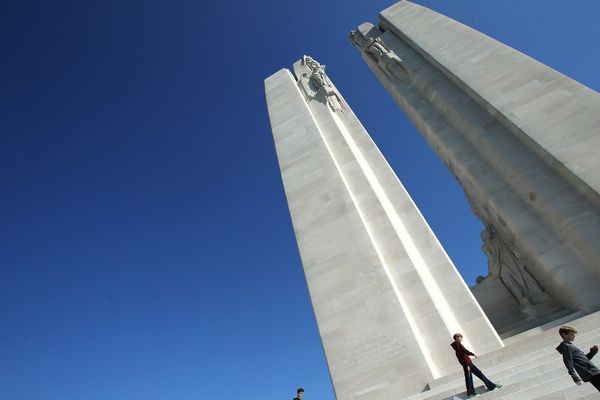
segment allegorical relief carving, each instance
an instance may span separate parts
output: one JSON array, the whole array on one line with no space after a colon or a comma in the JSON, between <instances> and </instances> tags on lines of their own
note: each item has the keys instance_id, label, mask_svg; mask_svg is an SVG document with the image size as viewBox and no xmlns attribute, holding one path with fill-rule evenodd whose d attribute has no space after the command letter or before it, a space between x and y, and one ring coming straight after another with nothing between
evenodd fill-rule
<instances>
[{"instance_id":1,"label":"allegorical relief carving","mask_svg":"<svg viewBox=\"0 0 600 400\"><path fill-rule=\"evenodd\" d=\"M353 45L357 47L379 65L382 69L390 78L395 79L404 80L408 77L408 73L401 58L393 51L386 46L380 37L374 38L365 36L360 30L354 30L350 32L350 40Z\"/></svg>"},{"instance_id":2,"label":"allegorical relief carving","mask_svg":"<svg viewBox=\"0 0 600 400\"><path fill-rule=\"evenodd\" d=\"M488 258L489 276L499 279L519 305L523 313L530 317L538 317L541 310L540 306L549 302L549 298L547 293L529 272L522 256L514 247L512 243L505 239L494 230L492 226L482 231L481 236L483 243L482 249Z\"/></svg>"},{"instance_id":3,"label":"allegorical relief carving","mask_svg":"<svg viewBox=\"0 0 600 400\"><path fill-rule=\"evenodd\" d=\"M465 194L474 214L486 227L481 233L481 238L483 242L482 249L488 259L488 277L498 280L507 290L520 307L523 314L528 318L535 318L543 316L544 311L555 304L551 297L528 270L526 261L516 248L513 242L507 239L495 226L491 224L487 209L482 211L476 204L473 198L465 190ZM463 187L466 187L460 178L455 175ZM478 277L477 283L481 282L484 277Z\"/></svg>"},{"instance_id":4,"label":"allegorical relief carving","mask_svg":"<svg viewBox=\"0 0 600 400\"><path fill-rule=\"evenodd\" d=\"M323 91L328 104L334 112L344 112L344 107L339 94L333 86L325 71L326 66L319 63L309 56L303 55L302 62L311 72L307 79L311 90L304 90L309 98L315 98L320 91Z\"/></svg>"}]
</instances>

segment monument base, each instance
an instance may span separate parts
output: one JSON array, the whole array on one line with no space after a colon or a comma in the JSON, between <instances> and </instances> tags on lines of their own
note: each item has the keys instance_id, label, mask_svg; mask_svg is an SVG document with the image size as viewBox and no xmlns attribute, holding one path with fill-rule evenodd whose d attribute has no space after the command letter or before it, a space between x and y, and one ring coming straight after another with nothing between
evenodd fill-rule
<instances>
[{"instance_id":1,"label":"monument base","mask_svg":"<svg viewBox=\"0 0 600 400\"><path fill-rule=\"evenodd\" d=\"M500 279L489 276L470 288L473 294L488 317L501 338L507 338L556 320L566 316L574 312L566 309L550 301L526 307L521 307L505 286Z\"/></svg>"},{"instance_id":2,"label":"monument base","mask_svg":"<svg viewBox=\"0 0 600 400\"><path fill-rule=\"evenodd\" d=\"M482 400L502 399L519 400L567 400L600 399L600 394L589 382L577 387L567 372L560 355L555 349L561 340L558 334L558 326L566 324L575 327L579 333L573 343L585 352L593 345L600 343L600 311L583 317L578 312L503 340L507 347L482 355L476 359L476 364L492 381L503 384L502 388L489 392L478 378L474 378L477 395L483 395ZM403 400L445 400L466 399L466 393L463 373L459 372L433 380L429 384L429 390L406 398Z\"/></svg>"}]
</instances>

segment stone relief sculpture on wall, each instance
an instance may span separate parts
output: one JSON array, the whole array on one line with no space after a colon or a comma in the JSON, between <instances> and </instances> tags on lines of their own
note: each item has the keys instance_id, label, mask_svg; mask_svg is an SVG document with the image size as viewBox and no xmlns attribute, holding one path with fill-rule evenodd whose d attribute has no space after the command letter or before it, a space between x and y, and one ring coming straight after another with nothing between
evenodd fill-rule
<instances>
[{"instance_id":1,"label":"stone relief sculpture on wall","mask_svg":"<svg viewBox=\"0 0 600 400\"><path fill-rule=\"evenodd\" d=\"M480 234L483 243L481 248L488 259L488 278L496 280L504 287L516 302L526 318L533 319L543 316L544 311L556 304L552 298L528 270L526 260L517 250L513 242L507 239L503 233L491 223L488 209L481 210L476 204L473 198L465 191L466 196L473 213L486 227ZM468 186L452 171L463 187ZM478 285L485 277L478 277L477 281Z\"/></svg>"},{"instance_id":2,"label":"stone relief sculpture on wall","mask_svg":"<svg viewBox=\"0 0 600 400\"><path fill-rule=\"evenodd\" d=\"M312 71L308 78L308 82L314 92L306 94L313 99L320 90L324 91L328 104L334 112L343 112L344 108L339 95L331 83L325 71L327 66L321 64L309 56L304 55L301 62Z\"/></svg>"},{"instance_id":3,"label":"stone relief sculpture on wall","mask_svg":"<svg viewBox=\"0 0 600 400\"><path fill-rule=\"evenodd\" d=\"M516 301L525 315L532 318L539 316L540 312L540 306L549 302L549 296L542 287L527 269L524 259L509 241L505 239L495 231L493 227L490 227L482 231L481 238L483 242L482 249L488 258L489 276L499 279Z\"/></svg>"},{"instance_id":4,"label":"stone relief sculpture on wall","mask_svg":"<svg viewBox=\"0 0 600 400\"><path fill-rule=\"evenodd\" d=\"M404 80L408 77L408 73L401 58L393 51L386 46L380 37L374 38L365 36L359 29L350 32L350 42L371 57L371 59L377 63L390 77L395 79Z\"/></svg>"},{"instance_id":5,"label":"stone relief sculpture on wall","mask_svg":"<svg viewBox=\"0 0 600 400\"><path fill-rule=\"evenodd\" d=\"M310 77L310 81L314 84L317 90L322 87L332 86L328 82L328 80L325 72L326 66L322 65L312 58L310 56L304 55L302 59L304 65L306 65L312 72Z\"/></svg>"}]
</instances>

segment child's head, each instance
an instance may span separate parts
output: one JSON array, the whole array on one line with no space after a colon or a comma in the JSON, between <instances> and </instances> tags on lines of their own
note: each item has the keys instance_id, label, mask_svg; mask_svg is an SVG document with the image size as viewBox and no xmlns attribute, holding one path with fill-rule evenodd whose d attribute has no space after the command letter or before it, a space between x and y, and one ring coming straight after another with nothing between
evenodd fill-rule
<instances>
[{"instance_id":1,"label":"child's head","mask_svg":"<svg viewBox=\"0 0 600 400\"><path fill-rule=\"evenodd\" d=\"M570 326L561 326L559 329L559 333L563 340L571 341L574 340L576 334L578 333L576 329Z\"/></svg>"},{"instance_id":2,"label":"child's head","mask_svg":"<svg viewBox=\"0 0 600 400\"><path fill-rule=\"evenodd\" d=\"M462 335L461 333L456 333L453 335L453 339L456 341L462 341L463 336Z\"/></svg>"}]
</instances>

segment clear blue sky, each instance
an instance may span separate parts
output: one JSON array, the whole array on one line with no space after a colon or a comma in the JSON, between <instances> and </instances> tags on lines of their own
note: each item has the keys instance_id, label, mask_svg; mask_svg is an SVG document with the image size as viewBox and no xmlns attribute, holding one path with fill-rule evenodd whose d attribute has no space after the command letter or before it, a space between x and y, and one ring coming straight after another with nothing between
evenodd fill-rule
<instances>
[{"instance_id":1,"label":"clear blue sky","mask_svg":"<svg viewBox=\"0 0 600 400\"><path fill-rule=\"evenodd\" d=\"M149 0L115 1L5 1L0 17L0 400L93 400L292 399L296 386L305 386L306 400L334 398L295 242L275 156L264 97L263 79L307 53L327 65L329 74L389 160L469 284L486 271L479 240L480 225L473 219L459 187L377 82L346 38L349 31L366 20L375 22L378 12L394 1L328 1L307 3L278 0L217 2ZM598 49L600 1L459 1L421 0L417 1L500 40L599 91L600 86Z\"/></svg>"}]
</instances>

